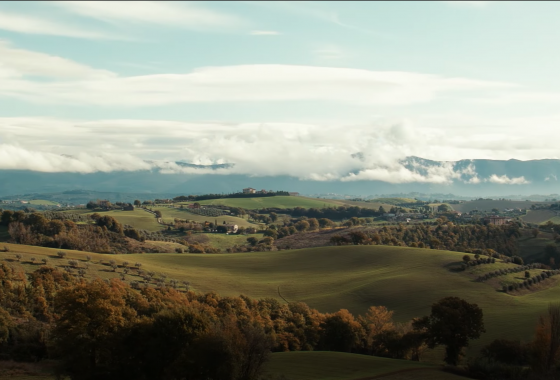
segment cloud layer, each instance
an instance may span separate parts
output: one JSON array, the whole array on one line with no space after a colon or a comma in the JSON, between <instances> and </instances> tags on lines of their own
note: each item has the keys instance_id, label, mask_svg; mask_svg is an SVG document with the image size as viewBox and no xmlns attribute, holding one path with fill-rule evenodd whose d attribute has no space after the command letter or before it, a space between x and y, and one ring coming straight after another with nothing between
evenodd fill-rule
<instances>
[{"instance_id":1,"label":"cloud layer","mask_svg":"<svg viewBox=\"0 0 560 380\"><path fill-rule=\"evenodd\" d=\"M96 69L59 57L14 48L6 42L0 42L0 96L9 97L39 103L56 103L68 105L123 106L157 106L173 104L205 102L246 102L315 100L364 105L403 105L428 102L439 96L456 92L470 92L500 90L515 87L514 84L400 71L374 71L361 69L275 64L257 64L198 68L190 73L163 74L123 77L109 71ZM37 75L50 80L37 80Z\"/></svg>"},{"instance_id":2,"label":"cloud layer","mask_svg":"<svg viewBox=\"0 0 560 380\"><path fill-rule=\"evenodd\" d=\"M186 173L241 174L253 176L292 176L304 180L327 181L342 181L377 180L392 183L423 183L448 184L456 180L467 184L488 183L520 185L530 183L524 177L510 178L504 175L480 178L473 164L458 169L452 161L429 166L421 161L404 160L411 156L421 156L429 151L414 142L431 140L430 135L416 129L406 121L378 122L367 125L325 125L286 123L191 123L169 121L137 120L72 121L42 118L0 118L0 169L19 169L49 172L76 172L83 173L116 171L159 170L165 173ZM176 165L175 160L200 165L231 163L233 167L225 169L197 169ZM433 150L454 149L441 140L440 145L434 144ZM29 147L41 146L40 152Z\"/></svg>"}]
</instances>

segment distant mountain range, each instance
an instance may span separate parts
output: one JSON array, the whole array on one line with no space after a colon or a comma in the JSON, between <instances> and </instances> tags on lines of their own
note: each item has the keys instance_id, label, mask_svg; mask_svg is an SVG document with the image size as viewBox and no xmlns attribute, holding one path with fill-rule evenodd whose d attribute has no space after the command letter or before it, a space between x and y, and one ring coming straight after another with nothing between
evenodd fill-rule
<instances>
[{"instance_id":1,"label":"distant mountain range","mask_svg":"<svg viewBox=\"0 0 560 380\"><path fill-rule=\"evenodd\" d=\"M19 194L64 192L70 190L83 190L103 192L142 194L146 196L215 193L226 193L235 192L247 187L298 192L302 194L323 194L332 193L359 196L363 197L384 194L406 194L410 193L435 194L455 194L462 197L504 196L509 193L521 196L536 194L553 194L559 192L560 160L552 159L524 161L514 160L464 160L452 162L433 161L415 157L409 157L401 162L402 166L419 177L417 182L393 183L374 180L340 181L321 181L301 180L288 176L274 176L262 177L234 174L190 174L175 173L168 174L157 168L150 171L116 172L83 174L69 173L51 173L17 170L0 170L0 197ZM234 164L198 165L181 162L175 162L178 166L199 169L232 169ZM441 177L448 177L449 183L429 182Z\"/></svg>"}]
</instances>

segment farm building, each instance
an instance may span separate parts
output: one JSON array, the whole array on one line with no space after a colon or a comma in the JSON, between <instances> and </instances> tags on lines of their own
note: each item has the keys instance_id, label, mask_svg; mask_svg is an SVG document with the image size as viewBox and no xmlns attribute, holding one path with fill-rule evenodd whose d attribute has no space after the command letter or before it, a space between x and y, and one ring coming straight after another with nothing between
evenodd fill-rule
<instances>
[{"instance_id":1,"label":"farm building","mask_svg":"<svg viewBox=\"0 0 560 380\"><path fill-rule=\"evenodd\" d=\"M239 228L237 224L231 223L227 223L224 225L227 229L227 233L233 234L238 232L238 228Z\"/></svg>"},{"instance_id":2,"label":"farm building","mask_svg":"<svg viewBox=\"0 0 560 380\"><path fill-rule=\"evenodd\" d=\"M288 194L291 196L299 196L299 192L289 192Z\"/></svg>"},{"instance_id":3,"label":"farm building","mask_svg":"<svg viewBox=\"0 0 560 380\"><path fill-rule=\"evenodd\" d=\"M244 194L254 194L256 193L256 189L252 188L244 188L243 191Z\"/></svg>"}]
</instances>

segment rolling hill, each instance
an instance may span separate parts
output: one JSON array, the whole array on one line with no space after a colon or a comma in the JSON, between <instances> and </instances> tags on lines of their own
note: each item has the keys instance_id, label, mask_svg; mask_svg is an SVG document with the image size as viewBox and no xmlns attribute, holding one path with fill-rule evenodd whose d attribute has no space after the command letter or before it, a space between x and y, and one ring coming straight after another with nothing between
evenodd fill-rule
<instances>
[{"instance_id":1,"label":"rolling hill","mask_svg":"<svg viewBox=\"0 0 560 380\"><path fill-rule=\"evenodd\" d=\"M560 286L555 282L553 287L535 293L519 296L502 293L489 284L474 281L474 276L464 272L455 272L449 269L461 261L463 253L435 250L382 246L342 246L272 252L203 255L199 254L136 254L113 256L90 254L93 261L113 259L118 262L143 263L143 269L168 274L169 278L189 281L194 289L203 292L215 291L223 296L244 294L256 298L270 297L304 302L323 312L331 312L344 308L355 314L364 313L371 305L383 305L394 311L396 320L404 322L414 317L428 314L431 304L446 296L457 296L478 304L483 309L488 333L472 345L477 348L497 337L530 339L539 314L543 312L549 303L560 297ZM0 253L1 258L13 257L15 252L24 252L24 257L55 257L50 261L56 265L56 250L36 247L9 245L10 253ZM68 258L85 258L86 252L68 251ZM103 276L118 276L104 268ZM492 265L506 264L489 264L483 266L485 270L492 270ZM127 275L128 280L139 278Z\"/></svg>"}]
</instances>

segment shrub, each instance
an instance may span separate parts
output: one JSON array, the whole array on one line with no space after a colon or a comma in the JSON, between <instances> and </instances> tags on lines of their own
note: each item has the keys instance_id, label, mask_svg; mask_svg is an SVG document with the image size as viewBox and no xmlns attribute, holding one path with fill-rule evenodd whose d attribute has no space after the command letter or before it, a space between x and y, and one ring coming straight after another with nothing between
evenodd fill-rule
<instances>
[{"instance_id":1,"label":"shrub","mask_svg":"<svg viewBox=\"0 0 560 380\"><path fill-rule=\"evenodd\" d=\"M36 258L35 257L31 257L30 260L33 264L36 260Z\"/></svg>"},{"instance_id":2,"label":"shrub","mask_svg":"<svg viewBox=\"0 0 560 380\"><path fill-rule=\"evenodd\" d=\"M67 254L65 253L67 252L59 251L58 250L57 255L59 258L63 258L66 257Z\"/></svg>"},{"instance_id":3,"label":"shrub","mask_svg":"<svg viewBox=\"0 0 560 380\"><path fill-rule=\"evenodd\" d=\"M47 258L43 258L42 260L43 264L47 265L46 264L48 263L48 259Z\"/></svg>"},{"instance_id":4,"label":"shrub","mask_svg":"<svg viewBox=\"0 0 560 380\"><path fill-rule=\"evenodd\" d=\"M16 254L15 257L18 262L22 259L22 255L20 254Z\"/></svg>"},{"instance_id":5,"label":"shrub","mask_svg":"<svg viewBox=\"0 0 560 380\"><path fill-rule=\"evenodd\" d=\"M465 263L469 263L469 262L471 259L469 255L464 255L463 258L462 258Z\"/></svg>"},{"instance_id":6,"label":"shrub","mask_svg":"<svg viewBox=\"0 0 560 380\"><path fill-rule=\"evenodd\" d=\"M86 261L89 261L87 262L91 261L92 257L90 255L86 255Z\"/></svg>"},{"instance_id":7,"label":"shrub","mask_svg":"<svg viewBox=\"0 0 560 380\"><path fill-rule=\"evenodd\" d=\"M513 256L513 263L520 265L523 265L524 263L522 258L518 256Z\"/></svg>"}]
</instances>

